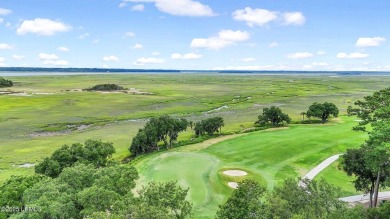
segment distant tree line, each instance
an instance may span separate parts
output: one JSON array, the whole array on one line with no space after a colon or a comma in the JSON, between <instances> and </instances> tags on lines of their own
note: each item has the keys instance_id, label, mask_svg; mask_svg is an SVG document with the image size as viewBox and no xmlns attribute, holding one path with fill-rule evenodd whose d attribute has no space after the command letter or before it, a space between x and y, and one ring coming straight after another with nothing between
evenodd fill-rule
<instances>
[{"instance_id":1,"label":"distant tree line","mask_svg":"<svg viewBox=\"0 0 390 219\"><path fill-rule=\"evenodd\" d=\"M3 87L11 87L13 86L13 82L10 80L5 79L2 77L0 77L0 88Z\"/></svg>"},{"instance_id":2,"label":"distant tree line","mask_svg":"<svg viewBox=\"0 0 390 219\"><path fill-rule=\"evenodd\" d=\"M90 88L85 89L85 90L90 91L109 91L124 90L125 88L116 84L100 84L96 85Z\"/></svg>"}]
</instances>

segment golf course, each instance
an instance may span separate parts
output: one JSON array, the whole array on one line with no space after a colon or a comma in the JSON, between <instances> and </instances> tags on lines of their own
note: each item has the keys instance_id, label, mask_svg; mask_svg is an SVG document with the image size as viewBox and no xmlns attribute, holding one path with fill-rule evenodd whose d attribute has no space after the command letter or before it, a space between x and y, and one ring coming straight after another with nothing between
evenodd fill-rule
<instances>
[{"instance_id":1,"label":"golf course","mask_svg":"<svg viewBox=\"0 0 390 219\"><path fill-rule=\"evenodd\" d=\"M218 208L234 190L229 184L240 182L245 179L253 179L270 190L279 185L286 179L302 177L327 158L342 153L351 148L358 148L368 138L366 133L351 130L359 122L357 117L347 115L347 107L378 90L387 88L390 81L389 76L306 74L255 75L225 74L95 74L11 76L6 77L14 82L14 87L0 88L0 185L13 175L27 176L34 174L34 166L65 144L81 143L89 139L112 142L116 151L112 159L119 162L125 161L136 168L140 177L137 182L136 190L152 181L162 182L175 181L183 188L190 188L187 198L193 205L193 218L213 218ZM174 118L181 118L195 122L217 116L222 117L225 123L220 132L198 143L179 146L150 153L133 158L129 150L133 138L151 117L168 115ZM323 179L335 186L340 187L344 197L359 194L354 188L351 177L339 169L337 161L318 174L314 179ZM259 130L255 124L263 109L276 105L291 117L291 123L280 127ZM314 102L327 102L334 103L340 111L338 117L331 117L324 125L315 118L307 118L303 115ZM116 91L111 92L89 91L85 90L98 84L116 84L126 89L126 92ZM184 142L195 138L195 131L189 127L178 135L177 142ZM239 170L247 173L237 176L229 175L223 172L230 170Z\"/></svg>"}]
</instances>

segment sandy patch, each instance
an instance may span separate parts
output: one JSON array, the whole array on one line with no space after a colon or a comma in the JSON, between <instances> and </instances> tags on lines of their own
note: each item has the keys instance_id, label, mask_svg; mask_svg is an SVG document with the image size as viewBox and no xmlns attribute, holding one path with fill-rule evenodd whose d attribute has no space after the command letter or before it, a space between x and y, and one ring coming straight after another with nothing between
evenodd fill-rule
<instances>
[{"instance_id":1,"label":"sandy patch","mask_svg":"<svg viewBox=\"0 0 390 219\"><path fill-rule=\"evenodd\" d=\"M36 164L27 163L26 164L20 165L18 166L21 168L28 168L36 166L34 165Z\"/></svg>"},{"instance_id":2,"label":"sandy patch","mask_svg":"<svg viewBox=\"0 0 390 219\"><path fill-rule=\"evenodd\" d=\"M55 93L50 93L42 92L40 93L35 93L33 94L42 95L51 95Z\"/></svg>"},{"instance_id":3,"label":"sandy patch","mask_svg":"<svg viewBox=\"0 0 390 219\"><path fill-rule=\"evenodd\" d=\"M247 172L240 170L229 170L222 172L226 175L231 176L246 176L247 174Z\"/></svg>"},{"instance_id":4,"label":"sandy patch","mask_svg":"<svg viewBox=\"0 0 390 219\"><path fill-rule=\"evenodd\" d=\"M228 186L234 189L237 189L238 187L238 183L236 182L228 182Z\"/></svg>"},{"instance_id":5,"label":"sandy patch","mask_svg":"<svg viewBox=\"0 0 390 219\"><path fill-rule=\"evenodd\" d=\"M13 93L8 95L13 96L32 96L26 93Z\"/></svg>"}]
</instances>

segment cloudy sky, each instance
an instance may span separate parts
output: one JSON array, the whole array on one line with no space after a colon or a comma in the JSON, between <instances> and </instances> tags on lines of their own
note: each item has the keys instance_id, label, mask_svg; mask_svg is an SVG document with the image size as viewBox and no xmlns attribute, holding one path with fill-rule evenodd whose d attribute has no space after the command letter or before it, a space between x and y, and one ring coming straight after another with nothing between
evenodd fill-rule
<instances>
[{"instance_id":1,"label":"cloudy sky","mask_svg":"<svg viewBox=\"0 0 390 219\"><path fill-rule=\"evenodd\" d=\"M17 67L93 67L159 69L208 70L214 69L243 70L369 70L390 71L390 0L282 0L88 0L0 0L0 66Z\"/></svg>"}]
</instances>

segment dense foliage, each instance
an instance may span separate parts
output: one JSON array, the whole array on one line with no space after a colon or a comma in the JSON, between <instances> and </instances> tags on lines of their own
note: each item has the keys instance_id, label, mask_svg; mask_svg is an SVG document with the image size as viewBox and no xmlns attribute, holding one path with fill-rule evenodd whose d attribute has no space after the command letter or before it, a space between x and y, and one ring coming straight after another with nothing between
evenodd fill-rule
<instances>
[{"instance_id":1,"label":"dense foliage","mask_svg":"<svg viewBox=\"0 0 390 219\"><path fill-rule=\"evenodd\" d=\"M379 121L384 120L390 120L390 87L385 89L375 92L371 95L364 97L364 100L359 100L354 104L359 107L350 110L354 113L362 120L357 127L353 128L356 130L366 131L366 125Z\"/></svg>"},{"instance_id":2,"label":"dense foliage","mask_svg":"<svg viewBox=\"0 0 390 219\"><path fill-rule=\"evenodd\" d=\"M179 133L186 130L188 125L187 120L183 119L177 119L166 115L155 118L151 118L145 125L144 128L140 129L135 137L133 138L132 143L129 149L132 154L136 156L142 154L154 151L160 149L159 142L162 141L166 149L170 148L177 139Z\"/></svg>"},{"instance_id":3,"label":"dense foliage","mask_svg":"<svg viewBox=\"0 0 390 219\"><path fill-rule=\"evenodd\" d=\"M13 86L13 82L10 80L5 79L1 77L0 78L0 88L3 87L11 87Z\"/></svg>"},{"instance_id":4,"label":"dense foliage","mask_svg":"<svg viewBox=\"0 0 390 219\"><path fill-rule=\"evenodd\" d=\"M337 117L339 113L339 111L335 104L326 102L324 103L320 103L314 102L309 108L306 115L307 115L308 118L313 117L320 118L322 123L325 123L331 115L332 116Z\"/></svg>"},{"instance_id":5,"label":"dense foliage","mask_svg":"<svg viewBox=\"0 0 390 219\"><path fill-rule=\"evenodd\" d=\"M109 159L114 152L115 154L115 149L111 143L107 143L95 140L87 140L83 145L79 143L72 144L72 146L64 145L59 149L54 152L50 157L46 157L42 162L35 166L35 172L51 177L57 177L61 173L64 168L73 166L77 162L93 165L95 168L107 166Z\"/></svg>"},{"instance_id":6,"label":"dense foliage","mask_svg":"<svg viewBox=\"0 0 390 219\"><path fill-rule=\"evenodd\" d=\"M370 124L372 131L369 132L369 137L361 147L356 149L350 149L342 156L341 165L342 169L349 175L353 175L357 178L354 181L355 188L359 191L363 191L370 194L370 207L376 207L378 203L378 195L379 189L390 185L390 104L390 88L389 88L376 92L370 96L364 97L364 101L358 101L354 104L360 107L355 109L350 109L351 112L356 113L358 117L362 119L358 126L353 130L366 131L366 125Z\"/></svg>"},{"instance_id":7,"label":"dense foliage","mask_svg":"<svg viewBox=\"0 0 390 219\"><path fill-rule=\"evenodd\" d=\"M265 192L265 188L261 186L256 182L251 180L245 180L239 184L238 189L234 191L225 204L221 205L215 217L219 219L225 218L232 219L250 218L269 219L274 219L281 218L286 219L290 218L303 219L360 219L389 218L390 207L390 203L385 203L376 209L366 209L361 206L351 207L337 198L340 196L340 189L336 188L324 181L315 181L286 179L281 186L277 187L271 192Z\"/></svg>"},{"instance_id":8,"label":"dense foliage","mask_svg":"<svg viewBox=\"0 0 390 219\"><path fill-rule=\"evenodd\" d=\"M221 134L221 129L224 125L224 121L222 117L213 117L211 118L210 118L196 122L194 127L195 135L198 136L204 135L207 133L208 135L212 135L214 133L219 131Z\"/></svg>"},{"instance_id":9,"label":"dense foliage","mask_svg":"<svg viewBox=\"0 0 390 219\"><path fill-rule=\"evenodd\" d=\"M270 108L263 108L263 112L262 114L258 116L258 120L254 124L265 125L269 124L273 126L277 126L279 124L284 122L289 123L291 122L291 118L287 115L289 114L282 113L281 109L280 108L275 106L271 106Z\"/></svg>"},{"instance_id":10,"label":"dense foliage","mask_svg":"<svg viewBox=\"0 0 390 219\"><path fill-rule=\"evenodd\" d=\"M99 84L97 85L96 85L91 88L86 89L86 90L95 91L109 91L124 90L124 88L123 87L116 84Z\"/></svg>"},{"instance_id":11,"label":"dense foliage","mask_svg":"<svg viewBox=\"0 0 390 219\"><path fill-rule=\"evenodd\" d=\"M112 162L104 165L95 165L103 160L98 157L92 158L91 153L87 157L93 160L101 160L97 162L92 162L83 158L72 164L64 167L55 179L41 175L35 175L27 177L12 177L0 187L0 206L13 208L13 212L7 212L6 208L0 214L0 219L11 217L16 218L105 218L130 218L134 219L155 218L172 218L183 219L192 214L192 204L186 200L188 189L181 189L176 182L158 183L152 182L138 190L136 196L133 190L136 186L136 181L139 177L136 169L132 166ZM55 153L49 158L54 160L59 157L63 157L65 161L72 157L69 152L70 148L63 148ZM88 140L84 148L76 146L72 149L90 149L91 142L97 144L102 144L101 142ZM105 149L100 146L99 151Z\"/></svg>"}]
</instances>

